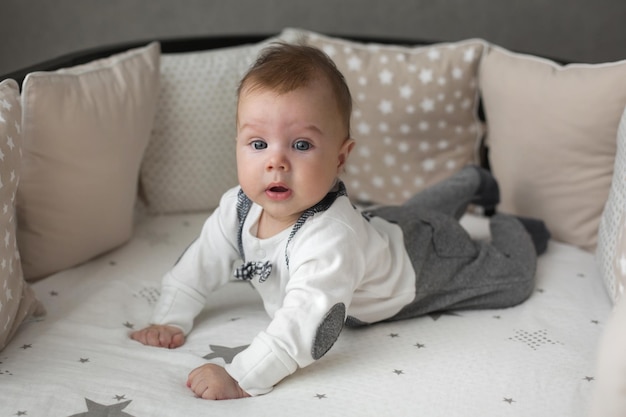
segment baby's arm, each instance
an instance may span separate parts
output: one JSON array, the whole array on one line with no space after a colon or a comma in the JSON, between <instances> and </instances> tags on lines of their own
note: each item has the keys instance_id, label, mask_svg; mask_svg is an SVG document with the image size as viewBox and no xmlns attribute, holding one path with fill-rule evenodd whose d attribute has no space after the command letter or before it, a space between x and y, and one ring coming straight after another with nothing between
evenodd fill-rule
<instances>
[{"instance_id":1,"label":"baby's arm","mask_svg":"<svg viewBox=\"0 0 626 417\"><path fill-rule=\"evenodd\" d=\"M145 345L168 348L171 349L176 348L184 344L185 338L183 331L177 327L165 325L151 325L143 329L132 333L131 334L131 338Z\"/></svg>"}]
</instances>

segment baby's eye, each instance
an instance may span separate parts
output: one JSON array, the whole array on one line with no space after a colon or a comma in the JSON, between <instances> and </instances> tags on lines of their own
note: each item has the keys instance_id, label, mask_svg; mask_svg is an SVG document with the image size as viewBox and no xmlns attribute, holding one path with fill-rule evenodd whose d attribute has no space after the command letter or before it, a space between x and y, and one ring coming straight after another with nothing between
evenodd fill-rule
<instances>
[{"instance_id":1,"label":"baby's eye","mask_svg":"<svg viewBox=\"0 0 626 417\"><path fill-rule=\"evenodd\" d=\"M295 142L293 146L296 150L301 151L305 151L311 149L312 145L308 142L304 140L299 140Z\"/></svg>"},{"instance_id":2,"label":"baby's eye","mask_svg":"<svg viewBox=\"0 0 626 417\"><path fill-rule=\"evenodd\" d=\"M252 145L253 149L258 150L266 149L267 147L267 143L262 140L255 140L251 142L251 147Z\"/></svg>"}]
</instances>

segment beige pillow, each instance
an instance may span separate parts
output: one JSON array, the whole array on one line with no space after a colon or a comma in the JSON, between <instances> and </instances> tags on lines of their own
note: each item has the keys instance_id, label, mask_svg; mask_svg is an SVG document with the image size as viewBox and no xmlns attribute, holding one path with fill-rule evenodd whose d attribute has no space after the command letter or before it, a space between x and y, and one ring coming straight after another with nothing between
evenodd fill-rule
<instances>
[{"instance_id":1,"label":"beige pillow","mask_svg":"<svg viewBox=\"0 0 626 417\"><path fill-rule=\"evenodd\" d=\"M325 36L313 32L299 31L304 41L325 51L333 60L345 77L353 97L352 135L357 144L349 159L343 179L352 198L360 202L395 204L403 202L420 190L451 175L467 164L477 162L477 151L483 131L477 115L478 101L477 74L479 63L486 44L483 40L469 40L461 42L408 47L396 45L366 44Z\"/></svg>"},{"instance_id":2,"label":"beige pillow","mask_svg":"<svg viewBox=\"0 0 626 417\"><path fill-rule=\"evenodd\" d=\"M23 173L17 199L18 219L18 240L26 279L36 279L83 262L125 242L131 235L140 164L152 128L159 87L159 70L160 48L158 42L84 65L53 72L37 72L29 74L24 81L22 97L24 150Z\"/></svg>"},{"instance_id":3,"label":"beige pillow","mask_svg":"<svg viewBox=\"0 0 626 417\"><path fill-rule=\"evenodd\" d=\"M28 284L24 282L16 240L15 196L20 176L21 162L21 107L17 82L11 79L0 82L0 229L2 233L3 241L0 245L0 350L2 350L11 339L22 322L30 315L40 315L44 313L43 307L34 295Z\"/></svg>"},{"instance_id":4,"label":"beige pillow","mask_svg":"<svg viewBox=\"0 0 626 417\"><path fill-rule=\"evenodd\" d=\"M610 188L608 199L604 207L599 225L598 240L596 255L600 272L612 301L616 303L623 295L626 285L626 107L625 107L618 130L617 141L617 150L614 167L614 171Z\"/></svg>"},{"instance_id":5,"label":"beige pillow","mask_svg":"<svg viewBox=\"0 0 626 417\"><path fill-rule=\"evenodd\" d=\"M489 155L492 169L500 184L502 202L499 210L521 215L544 219L554 239L592 251L596 248L598 227L602 209L607 198L612 177L616 146L615 138L620 117L626 103L626 61L607 64L586 65L582 64L561 66L553 62L527 55L512 53L499 47L491 46L482 61L479 80L487 119Z\"/></svg>"}]
</instances>

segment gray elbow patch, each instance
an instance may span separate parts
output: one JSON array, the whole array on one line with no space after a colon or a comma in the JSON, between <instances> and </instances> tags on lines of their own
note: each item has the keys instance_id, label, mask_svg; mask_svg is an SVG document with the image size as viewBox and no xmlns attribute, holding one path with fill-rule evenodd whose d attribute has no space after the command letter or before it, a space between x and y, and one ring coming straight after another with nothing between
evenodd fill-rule
<instances>
[{"instance_id":1,"label":"gray elbow patch","mask_svg":"<svg viewBox=\"0 0 626 417\"><path fill-rule=\"evenodd\" d=\"M346 306L342 303L337 303L330 309L318 327L313 343L311 354L314 360L317 360L324 356L333 345L338 338L344 324L346 311Z\"/></svg>"}]
</instances>

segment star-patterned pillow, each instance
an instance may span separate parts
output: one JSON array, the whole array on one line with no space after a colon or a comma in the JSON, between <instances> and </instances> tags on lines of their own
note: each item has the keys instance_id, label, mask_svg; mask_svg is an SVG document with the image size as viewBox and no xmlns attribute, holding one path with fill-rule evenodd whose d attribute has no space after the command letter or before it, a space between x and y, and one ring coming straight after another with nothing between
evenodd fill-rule
<instances>
[{"instance_id":1,"label":"star-patterned pillow","mask_svg":"<svg viewBox=\"0 0 626 417\"><path fill-rule=\"evenodd\" d=\"M396 45L365 44L296 29L291 29L299 34L303 42L321 49L331 57L345 78L353 96L352 137L358 142L348 161L343 179L353 200L364 203L399 204L426 187L449 176L467 164L477 162L477 152L483 131L478 115L477 71L486 42L477 39L460 42L408 47Z\"/></svg>"},{"instance_id":2,"label":"star-patterned pillow","mask_svg":"<svg viewBox=\"0 0 626 417\"><path fill-rule=\"evenodd\" d=\"M626 286L626 109L625 107L619 127L617 138L617 150L609 196L603 210L599 226L598 243L596 254L600 271L611 300L615 303L623 296Z\"/></svg>"},{"instance_id":3,"label":"star-patterned pillow","mask_svg":"<svg viewBox=\"0 0 626 417\"><path fill-rule=\"evenodd\" d=\"M21 107L18 86L14 80L9 79L0 82L0 234L2 238L0 245L0 351L6 346L22 322L31 315L40 315L44 313L43 307L37 299L28 284L24 281L16 239L15 199L21 170Z\"/></svg>"}]
</instances>

